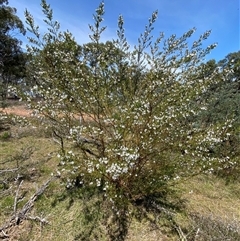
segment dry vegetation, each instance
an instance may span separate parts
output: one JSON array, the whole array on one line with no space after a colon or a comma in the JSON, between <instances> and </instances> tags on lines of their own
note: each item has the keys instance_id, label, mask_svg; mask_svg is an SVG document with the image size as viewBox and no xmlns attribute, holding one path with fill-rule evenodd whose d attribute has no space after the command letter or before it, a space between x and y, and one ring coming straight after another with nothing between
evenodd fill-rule
<instances>
[{"instance_id":1,"label":"dry vegetation","mask_svg":"<svg viewBox=\"0 0 240 241\"><path fill-rule=\"evenodd\" d=\"M91 205L96 205L96 199L89 202L87 198L78 198L78 193L67 193L64 186L59 185L60 180L57 178L52 180L46 187L41 194L36 196L32 206L28 209L21 220L13 219L24 209L31 199L51 177L51 173L57 169L58 161L56 157L58 145L46 131L40 126L25 125L20 127L18 123L6 122L0 133L0 207L1 211L0 222L0 240L54 240L58 241L83 240L99 240L94 238L94 232L102 232L102 240L108 240L104 238L106 230L95 218L99 213L93 212ZM240 240L240 210L239 206L240 188L238 181L226 184L225 180L212 176L200 176L183 182L175 188L181 191L186 204L186 211L173 215L174 222L168 222L160 216L153 217L149 216L143 221L133 220L127 237L127 241L144 240L152 241L161 240L193 240L197 241L204 240ZM9 114L20 114L24 116L29 116L29 111L22 107L17 106L7 110Z\"/></svg>"}]
</instances>

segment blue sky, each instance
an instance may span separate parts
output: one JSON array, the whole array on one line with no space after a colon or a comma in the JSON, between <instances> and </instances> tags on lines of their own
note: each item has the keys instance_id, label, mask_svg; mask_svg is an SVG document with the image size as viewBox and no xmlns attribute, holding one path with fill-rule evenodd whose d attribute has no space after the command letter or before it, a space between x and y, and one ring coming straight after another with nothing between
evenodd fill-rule
<instances>
[{"instance_id":1,"label":"blue sky","mask_svg":"<svg viewBox=\"0 0 240 241\"><path fill-rule=\"evenodd\" d=\"M128 41L131 45L137 44L138 37L144 30L146 24L153 11L158 10L158 17L153 34L156 38L159 32L164 32L166 37L172 34L179 36L195 26L197 30L192 39L198 39L199 35L208 30L212 30L212 34L206 42L206 46L212 43L218 43L217 48L213 50L207 59L211 59L222 60L228 53L235 52L240 50L240 14L239 10L240 0L124 0L105 0L105 12L103 25L108 27L102 37L102 41L111 40L116 37L118 15L123 14L126 34ZM90 32L88 25L93 23L93 18L92 16L99 4L101 0L47 0L53 10L54 19L59 21L63 30L67 29L72 32L79 44L86 43L90 41L88 36ZM24 22L24 10L27 8L35 18L36 23L40 26L40 30L44 31L45 26L42 20L43 16L40 5L41 0L9 0L9 5L17 8L17 14ZM24 38L22 42L27 42Z\"/></svg>"}]
</instances>

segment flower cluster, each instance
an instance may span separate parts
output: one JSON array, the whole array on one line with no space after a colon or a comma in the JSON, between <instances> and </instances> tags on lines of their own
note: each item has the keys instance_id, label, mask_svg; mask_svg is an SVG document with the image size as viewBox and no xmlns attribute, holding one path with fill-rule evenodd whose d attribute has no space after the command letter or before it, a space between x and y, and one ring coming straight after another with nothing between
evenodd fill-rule
<instances>
[{"instance_id":1,"label":"flower cluster","mask_svg":"<svg viewBox=\"0 0 240 241\"><path fill-rule=\"evenodd\" d=\"M37 33L37 41L31 41L39 47L30 46L28 50L32 57L29 63L30 73L36 80L36 85L31 90L41 97L38 102L31 102L31 106L36 110L36 114L44 118L44 124L51 127L61 146L59 173L65 181L68 188L78 185L96 187L112 200L117 196L121 195L133 203L138 199L154 193L160 192L169 182L181 180L181 178L203 172L212 172L219 162L230 163L228 156L223 154L221 159L216 153L224 140L228 140L231 121L215 125L205 125L198 116L209 108L202 99L211 86L224 78L218 68L210 74L204 74L205 65L202 61L207 53L215 47L215 43L204 49L200 47L210 34L210 30L203 34L189 46L187 41L193 36L195 29L191 30L179 37L173 35L165 40L162 32L154 42L151 32L158 13L154 12L144 32L138 39L138 45L131 49L124 35L123 18L119 16L118 27L118 39L112 42L100 43L100 37L105 28L100 26L103 20L104 4L102 3L96 11L95 20L95 25L90 25L92 43L79 46L69 32L61 32L57 23L51 22L51 31L40 41ZM37 32L29 18L29 23L33 33Z\"/></svg>"}]
</instances>

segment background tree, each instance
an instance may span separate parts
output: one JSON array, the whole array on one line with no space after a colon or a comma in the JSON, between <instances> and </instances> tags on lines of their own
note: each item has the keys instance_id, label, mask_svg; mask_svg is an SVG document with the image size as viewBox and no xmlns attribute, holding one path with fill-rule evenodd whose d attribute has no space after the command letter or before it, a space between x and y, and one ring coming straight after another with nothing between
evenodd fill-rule
<instances>
[{"instance_id":1,"label":"background tree","mask_svg":"<svg viewBox=\"0 0 240 241\"><path fill-rule=\"evenodd\" d=\"M42 36L35 25L33 17L26 11L26 19L30 30L37 38L30 38L29 54L33 56L42 52L39 59L33 59L30 68L35 70L36 85L35 89L44 98L38 102L30 102L35 111L46 117L46 124L59 139L61 146L59 153L60 163L59 172L69 191L77 190L79 196L92 199L99 211L103 208L105 212L94 216L94 221L99 222L103 219L111 240L124 240L132 216L149 212L165 214L169 219L169 211L178 206L180 199L174 196L174 184L183 178L202 173L208 173L219 167L218 163L226 159L226 156L214 155L211 150L220 146L226 136L232 120L228 119L217 126L213 124L205 126L199 124L197 117L207 106L205 102L194 104L210 87L224 78L214 66L214 71L209 71L202 58L215 47L215 43L205 49L201 48L202 42L208 38L210 31L205 32L189 47L188 40L196 30L191 30L179 37L173 35L166 39L162 33L154 42L151 36L153 25L157 18L157 12L153 13L145 29L133 51L131 51L125 37L122 16L118 20L118 38L112 43L101 44L101 34L106 27L101 27L104 11L104 3L100 4L94 15L94 25L90 25L92 43L83 46L83 56L77 59L75 50L79 47L69 32L61 32L58 22L53 20L52 10L45 0L42 0L43 11L46 17L45 21L51 29ZM121 53L116 55L111 53L111 49ZM53 50L44 52L50 45ZM159 48L163 42L163 49ZM220 78L214 78L217 74Z\"/></svg>"},{"instance_id":2,"label":"background tree","mask_svg":"<svg viewBox=\"0 0 240 241\"><path fill-rule=\"evenodd\" d=\"M240 148L239 150L240 138L240 128L239 130L240 122L240 77L239 73L240 59L240 51L235 53L231 53L222 60L217 63L213 60L207 63L209 69L212 71L217 68L221 71L221 76L224 76L224 80L212 85L203 95L202 100L206 103L207 107L200 115L198 118L204 125L209 125L213 124L217 126L231 119L231 127L227 133L228 137L224 140L219 151L219 148L212 150L217 155L223 155L226 157L226 161L222 163L222 169L217 172L224 176L229 180L231 178L238 178L239 174L239 167L240 165L239 160ZM219 79L220 75L216 75L215 78ZM230 162L228 158L232 160Z\"/></svg>"},{"instance_id":3,"label":"background tree","mask_svg":"<svg viewBox=\"0 0 240 241\"><path fill-rule=\"evenodd\" d=\"M25 34L25 30L22 22L16 14L16 9L8 6L8 0L1 0L0 3L0 86L1 96L3 99L6 98L6 95L9 84L14 84L18 81L25 76L25 70L26 54L24 54L21 48L21 42L18 38L14 37L17 30L21 34Z\"/></svg>"},{"instance_id":4,"label":"background tree","mask_svg":"<svg viewBox=\"0 0 240 241\"><path fill-rule=\"evenodd\" d=\"M239 83L240 79L240 51L232 53L229 53L223 60L219 61L218 65L222 68L228 68L230 69L232 74L229 77L229 81L235 82L233 81L235 81Z\"/></svg>"}]
</instances>

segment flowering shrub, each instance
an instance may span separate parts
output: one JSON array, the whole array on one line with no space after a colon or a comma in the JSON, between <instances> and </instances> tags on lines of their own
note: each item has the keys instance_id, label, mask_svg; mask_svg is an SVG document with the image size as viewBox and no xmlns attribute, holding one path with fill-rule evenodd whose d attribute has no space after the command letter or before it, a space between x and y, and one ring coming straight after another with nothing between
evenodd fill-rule
<instances>
[{"instance_id":1,"label":"flowering shrub","mask_svg":"<svg viewBox=\"0 0 240 241\"><path fill-rule=\"evenodd\" d=\"M79 46L69 32L61 32L59 23L53 20L52 11L44 0L42 2L43 11L46 17L45 22L49 27L49 32L41 35L34 23L33 17L26 11L26 18L29 28L36 38L29 38L28 53L32 56L29 66L29 76L37 81L32 91L42 98L37 102L28 97L29 102L37 115L45 117L45 123L60 141L61 147L59 154L60 164L58 172L69 189L78 187L95 190L103 196L103 201L110 209L117 220L129 220L131 210L140 205L144 207L158 203L163 204L171 193L170 190L172 185L183 178L205 172L210 172L222 161L227 161L224 155L221 160L212 154L211 150L218 147L226 136L227 130L232 120L228 120L220 126L211 125L203 126L197 120L197 116L208 107L202 102L197 102L212 84L224 79L212 77L219 75L219 68L204 77L204 58L216 45L210 45L204 50L201 43L209 37L210 31L205 32L189 46L188 41L196 30L192 29L178 38L175 34L166 39L162 32L155 41L151 35L153 25L157 18L157 12L153 13L144 32L138 39L138 44L131 49L124 35L124 23L122 15L118 20L117 39L112 42L101 43L101 34L105 29L102 25L104 10L104 3L100 4L94 16L94 25L89 25L92 32L90 44ZM119 222L116 228L118 237L127 235L124 231L127 226L125 222Z\"/></svg>"}]
</instances>

